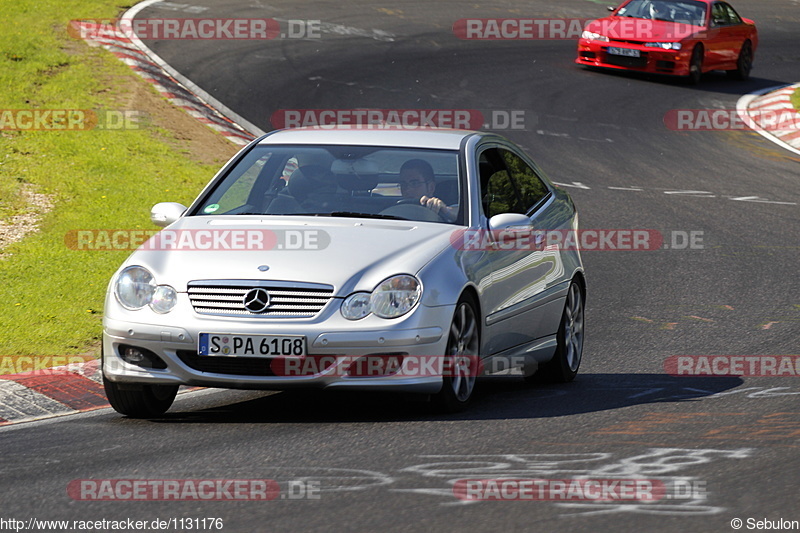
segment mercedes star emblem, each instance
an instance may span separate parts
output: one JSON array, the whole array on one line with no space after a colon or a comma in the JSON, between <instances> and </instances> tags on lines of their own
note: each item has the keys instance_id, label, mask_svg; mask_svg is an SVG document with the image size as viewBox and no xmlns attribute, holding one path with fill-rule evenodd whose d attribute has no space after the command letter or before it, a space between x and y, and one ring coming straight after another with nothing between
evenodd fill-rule
<instances>
[{"instance_id":1,"label":"mercedes star emblem","mask_svg":"<svg viewBox=\"0 0 800 533\"><path fill-rule=\"evenodd\" d=\"M256 288L247 292L244 297L243 300L244 305L247 310L252 313L262 313L270 306L270 297L268 291L262 288Z\"/></svg>"}]
</instances>

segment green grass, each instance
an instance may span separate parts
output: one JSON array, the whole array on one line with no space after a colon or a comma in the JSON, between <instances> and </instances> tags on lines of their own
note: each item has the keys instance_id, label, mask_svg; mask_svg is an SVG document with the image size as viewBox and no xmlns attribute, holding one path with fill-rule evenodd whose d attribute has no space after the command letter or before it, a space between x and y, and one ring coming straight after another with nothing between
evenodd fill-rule
<instances>
[{"instance_id":1,"label":"green grass","mask_svg":"<svg viewBox=\"0 0 800 533\"><path fill-rule=\"evenodd\" d=\"M800 87L798 87L791 96L791 102L794 107L796 110L800 111Z\"/></svg>"},{"instance_id":2,"label":"green grass","mask_svg":"<svg viewBox=\"0 0 800 533\"><path fill-rule=\"evenodd\" d=\"M20 191L21 184L31 184L36 192L49 194L55 207L40 220L39 231L1 251L7 256L0 260L0 355L42 355L83 353L95 346L100 337L104 294L108 279L129 252L83 251L68 248L64 236L77 229L131 228L155 229L149 221L149 208L158 201L189 202L217 168L190 161L164 139L168 133L147 127L118 131L0 131L0 221L30 209ZM4 20L4 31L0 33L0 109L119 109L113 98L133 83L145 83L107 51L90 48L66 35L68 20L79 18L113 18L125 7L108 0L17 0L0 2L0 20ZM103 79L114 79L117 87L104 87Z\"/></svg>"}]
</instances>

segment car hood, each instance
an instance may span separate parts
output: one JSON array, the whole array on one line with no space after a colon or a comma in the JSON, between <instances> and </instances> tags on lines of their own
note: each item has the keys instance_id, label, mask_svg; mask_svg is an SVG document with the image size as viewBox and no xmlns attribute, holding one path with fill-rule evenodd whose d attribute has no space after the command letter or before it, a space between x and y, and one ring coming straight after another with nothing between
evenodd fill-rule
<instances>
[{"instance_id":1,"label":"car hood","mask_svg":"<svg viewBox=\"0 0 800 533\"><path fill-rule=\"evenodd\" d=\"M655 20L651 20L626 17L610 16L590 22L585 29L589 31L599 33L615 40L629 40L647 42L676 42L704 30L703 26Z\"/></svg>"},{"instance_id":2,"label":"car hood","mask_svg":"<svg viewBox=\"0 0 800 533\"><path fill-rule=\"evenodd\" d=\"M344 296L358 290L371 291L381 280L396 274L415 274L438 254L450 247L451 237L460 227L446 224L404 221L345 218L298 217L204 216L183 218L157 234L130 256L123 266L141 265L151 270L159 284L170 285L180 292L186 291L188 282L198 280L274 280L331 284L337 296Z\"/></svg>"}]
</instances>

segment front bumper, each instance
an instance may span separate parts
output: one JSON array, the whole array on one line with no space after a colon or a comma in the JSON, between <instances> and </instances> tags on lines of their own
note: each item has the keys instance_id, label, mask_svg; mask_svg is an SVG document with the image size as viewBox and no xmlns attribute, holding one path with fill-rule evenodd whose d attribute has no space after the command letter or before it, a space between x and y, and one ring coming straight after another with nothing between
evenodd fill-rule
<instances>
[{"instance_id":1,"label":"front bumper","mask_svg":"<svg viewBox=\"0 0 800 533\"><path fill-rule=\"evenodd\" d=\"M167 384L227 388L278 390L297 388L384 390L430 394L438 392L442 384L442 375L433 371L430 365L421 368L417 355L441 359L446 349L447 337L455 306L426 307L421 305L407 316L392 320L373 319L354 322L343 319L338 313L328 313L324 320L272 320L215 318L188 316L174 322L181 327L104 317L103 346L103 373L112 382L138 384ZM307 342L307 356L303 358L287 358L279 361L269 358L198 356L199 332L213 332L246 335L305 335ZM354 376L347 370L353 362L366 355L394 358L402 361L401 369L380 375ZM153 353L163 368L146 368L126 361L120 356L125 347L133 347ZM274 370L288 367L303 370L302 375Z\"/></svg>"},{"instance_id":2,"label":"front bumper","mask_svg":"<svg viewBox=\"0 0 800 533\"><path fill-rule=\"evenodd\" d=\"M689 72L689 66L692 49L672 50L667 50L622 42L603 42L594 40L580 39L578 45L576 63L583 65L621 70L680 76L687 76ZM615 47L639 50L640 57L634 58L609 54L607 51L609 47Z\"/></svg>"}]
</instances>

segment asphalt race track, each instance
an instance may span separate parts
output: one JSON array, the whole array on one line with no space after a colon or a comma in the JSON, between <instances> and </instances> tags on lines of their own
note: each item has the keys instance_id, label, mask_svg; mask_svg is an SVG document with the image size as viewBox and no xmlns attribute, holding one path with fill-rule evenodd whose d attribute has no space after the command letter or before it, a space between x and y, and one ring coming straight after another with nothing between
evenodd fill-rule
<instances>
[{"instance_id":1,"label":"asphalt race track","mask_svg":"<svg viewBox=\"0 0 800 533\"><path fill-rule=\"evenodd\" d=\"M709 73L697 87L675 80L586 70L574 64L574 40L459 40L451 29L457 19L506 17L593 18L604 16L604 4L588 0L463 2L368 2L225 0L186 0L189 4L156 4L141 11L139 18L200 17L323 21L320 38L226 41L165 40L146 43L169 64L235 112L266 131L275 111L291 109L471 109L491 118L522 111L524 129L495 129L526 149L554 181L567 186L579 208L582 229L651 229L663 233L666 247L648 251L586 251L583 255L588 279L587 332L583 363L577 380L565 386L532 386L512 377L481 381L472 409L461 415L433 416L421 402L406 402L390 396L219 391L209 390L180 396L165 418L151 421L126 420L110 409L1 429L0 482L5 517L79 520L219 517L226 531L421 530L664 531L731 531L731 520L800 520L800 380L796 377L672 377L664 369L669 357L679 355L763 356L797 354L800 335L800 283L797 276L800 191L800 158L750 131L676 132L665 127L664 115L674 109L733 109L744 93L800 81L800 3L796 0L734 0L731 5L758 24L761 40L750 81L731 81L722 73ZM452 492L455 480L487 477L529 479L624 478L656 479L670 490L658 501L462 501ZM146 502L78 501L66 493L69 482L82 479L274 479L282 493L275 501ZM681 246L694 231L695 248ZM294 499L305 487L312 497Z\"/></svg>"}]
</instances>

